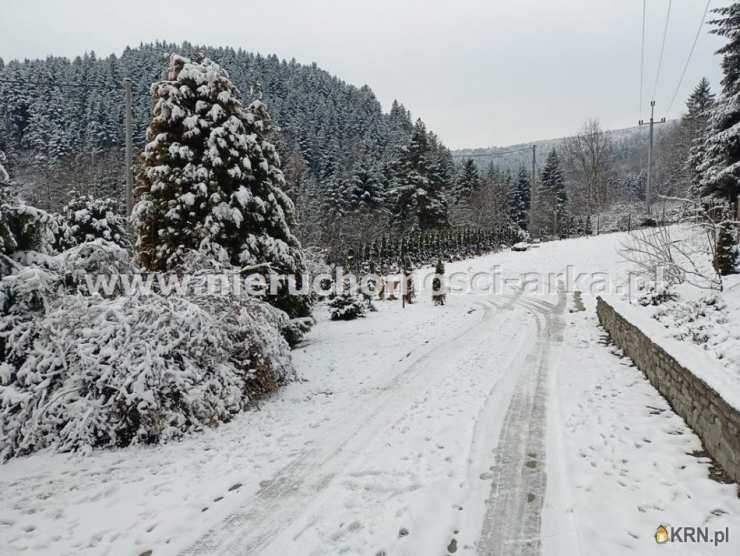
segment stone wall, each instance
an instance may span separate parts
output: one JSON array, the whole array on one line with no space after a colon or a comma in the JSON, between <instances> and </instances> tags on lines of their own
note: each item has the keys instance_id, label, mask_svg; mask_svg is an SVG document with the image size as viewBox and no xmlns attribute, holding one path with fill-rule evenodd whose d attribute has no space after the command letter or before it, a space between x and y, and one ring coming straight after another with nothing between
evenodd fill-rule
<instances>
[{"instance_id":1,"label":"stone wall","mask_svg":"<svg viewBox=\"0 0 740 556\"><path fill-rule=\"evenodd\" d=\"M599 320L614 342L644 373L652 384L669 402L676 414L680 415L701 439L706 450L733 480L740 483L740 412L725 402L717 392L679 363L661 347L657 345L638 328L623 317L610 305L599 297L597 301L597 312Z\"/></svg>"}]
</instances>

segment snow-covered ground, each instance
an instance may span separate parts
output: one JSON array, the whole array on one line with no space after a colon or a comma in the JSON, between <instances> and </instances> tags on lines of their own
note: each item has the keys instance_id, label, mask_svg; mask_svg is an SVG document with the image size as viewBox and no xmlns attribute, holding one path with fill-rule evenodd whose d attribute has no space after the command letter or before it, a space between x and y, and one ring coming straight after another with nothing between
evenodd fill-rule
<instances>
[{"instance_id":1,"label":"snow-covered ground","mask_svg":"<svg viewBox=\"0 0 740 556\"><path fill-rule=\"evenodd\" d=\"M306 555L549 554L740 554L740 504L736 486L710 481L708 460L689 454L702 448L699 441L635 367L607 344L594 314L594 297L582 283L567 280L566 264L574 275L599 272L615 280L627 272L616 251L622 234L547 243L523 253L506 252L448 265L447 271L482 271L497 265L503 277L513 278L521 273L563 273L563 288L534 292L512 280L496 296L481 293L451 294L445 307L433 307L428 292L404 310L397 301L378 303L379 311L353 322L329 322L319 307L320 323L293 356L304 380L289 385L228 425L165 446L97 452L88 457L44 452L0 466L0 554L208 555L213 554ZM730 542L722 545L680 544L657 546L653 536L659 524L730 527Z\"/></svg>"}]
</instances>

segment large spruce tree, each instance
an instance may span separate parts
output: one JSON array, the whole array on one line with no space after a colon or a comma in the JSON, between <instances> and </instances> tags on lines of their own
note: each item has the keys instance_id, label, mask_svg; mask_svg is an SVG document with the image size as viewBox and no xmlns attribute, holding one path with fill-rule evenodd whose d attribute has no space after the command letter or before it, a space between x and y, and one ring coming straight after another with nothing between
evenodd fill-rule
<instances>
[{"instance_id":1,"label":"large spruce tree","mask_svg":"<svg viewBox=\"0 0 740 556\"><path fill-rule=\"evenodd\" d=\"M378 171L365 162L360 162L345 187L343 194L345 206L348 212L361 212L365 213L375 211L380 209L384 206L385 198L385 193L380 175Z\"/></svg>"},{"instance_id":2,"label":"large spruce tree","mask_svg":"<svg viewBox=\"0 0 740 556\"><path fill-rule=\"evenodd\" d=\"M447 203L444 196L444 177L442 171L444 167L441 158L437 158L432 146L424 123L420 119L416 121L410 143L403 148L397 168L393 192L395 201L394 214L396 222L401 229L428 229L447 225Z\"/></svg>"},{"instance_id":3,"label":"large spruce tree","mask_svg":"<svg viewBox=\"0 0 740 556\"><path fill-rule=\"evenodd\" d=\"M196 62L174 54L170 59L167 78L154 84L151 89L154 99L153 118L147 132L148 143L142 157L142 168L134 215L137 251L141 264L149 270L164 271L176 267L186 252L193 250L204 251L240 267L266 263L277 273L286 275L299 273L303 266L301 246L290 228L294 225L293 204L282 189L284 179L275 147L268 140L272 127L270 115L262 101L256 100L245 108L226 71L209 59ZM298 314L306 311L282 305L291 313Z\"/></svg>"},{"instance_id":4,"label":"large spruce tree","mask_svg":"<svg viewBox=\"0 0 740 556\"><path fill-rule=\"evenodd\" d=\"M717 53L723 55L722 66L724 74L721 97L713 108L707 137L703 145L703 159L699 166L701 194L724 198L734 205L737 201L740 181L740 117L740 2L734 2L729 6L713 10L719 17L709 23L716 25L712 32L729 40Z\"/></svg>"},{"instance_id":5,"label":"large spruce tree","mask_svg":"<svg viewBox=\"0 0 740 556\"><path fill-rule=\"evenodd\" d=\"M545 228L553 234L558 234L565 223L567 197L564 178L560 165L560 161L556 150L552 149L548 155L543 169L536 199L541 221Z\"/></svg>"},{"instance_id":6,"label":"large spruce tree","mask_svg":"<svg viewBox=\"0 0 740 556\"><path fill-rule=\"evenodd\" d=\"M699 168L705 155L704 142L705 136L709 122L711 111L715 103L715 96L711 90L710 83L706 78L702 78L692 91L686 103L687 112L682 119L683 134L689 150L689 154L687 162L687 169L689 173L690 185L690 195L694 197L701 195L701 175Z\"/></svg>"},{"instance_id":7,"label":"large spruce tree","mask_svg":"<svg viewBox=\"0 0 740 556\"><path fill-rule=\"evenodd\" d=\"M477 167L472 158L468 158L464 162L459 176L457 182L456 192L460 200L464 199L469 196L474 192L479 190L481 186L481 178Z\"/></svg>"},{"instance_id":8,"label":"large spruce tree","mask_svg":"<svg viewBox=\"0 0 740 556\"><path fill-rule=\"evenodd\" d=\"M521 167L518 174L515 182L510 192L509 206L510 212L510 218L513 223L517 225L523 230L527 230L528 226L528 212L530 208L530 181L528 171L523 167Z\"/></svg>"}]
</instances>

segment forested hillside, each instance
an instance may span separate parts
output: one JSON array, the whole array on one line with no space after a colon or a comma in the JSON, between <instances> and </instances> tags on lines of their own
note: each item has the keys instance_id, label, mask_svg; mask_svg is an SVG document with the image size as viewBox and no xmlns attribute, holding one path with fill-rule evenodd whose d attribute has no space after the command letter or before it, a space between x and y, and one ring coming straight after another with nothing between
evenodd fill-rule
<instances>
[{"instance_id":1,"label":"forested hillside","mask_svg":"<svg viewBox=\"0 0 740 556\"><path fill-rule=\"evenodd\" d=\"M603 141L608 148L608 160L604 160L609 167L611 196L613 200L634 200L644 197L649 136L647 126L603 131ZM655 127L655 176L658 193L684 196L688 190L690 178L685 166L693 130L687 130L686 122L679 119L666 122ZM458 149L452 152L456 162L472 159L482 170L492 164L502 170L517 172L520 167L532 167L532 145L536 145L536 165L539 172L544 169L548 153L554 150L560 153L568 166L574 138L585 135L582 130L573 136L534 141L526 144L517 144L499 147Z\"/></svg>"},{"instance_id":2,"label":"forested hillside","mask_svg":"<svg viewBox=\"0 0 740 556\"><path fill-rule=\"evenodd\" d=\"M156 43L127 49L121 54L101 59L90 53L72 60L52 56L45 60L0 62L0 152L6 152L6 167L25 200L45 210L59 211L74 192L104 200L124 213L123 79L133 80L134 144L137 154L142 150L153 103L150 85L162 77L163 58L174 51L197 60L206 57L223 67L246 100L261 99L272 115L270 141L276 145L285 179L285 190L295 205L296 233L302 243L338 251L379 241L383 235L401 236L413 231L431 231L451 227L492 231L513 227L538 235L566 235L589 232L593 216L610 211L631 212L645 203L648 134L645 129L603 130L597 121L589 120L570 137L490 149L465 149L452 154L421 120L413 121L410 112L395 100L386 114L368 86L355 87L316 67L235 49ZM695 173L687 164L690 148L705 126L707 105L714 98L703 80L687 103L687 114L681 119L656 126L653 202L661 195L687 197ZM537 167L534 177L531 172L532 144L537 146Z\"/></svg>"},{"instance_id":3,"label":"forested hillside","mask_svg":"<svg viewBox=\"0 0 740 556\"><path fill-rule=\"evenodd\" d=\"M143 147L152 104L149 86L162 77L163 58L172 51L196 58L205 56L216 61L229 72L230 78L246 98L262 98L271 112L276 131L272 139L280 153L289 191L305 224L313 211L327 210L344 214L363 204L388 204L385 195L398 175L391 168L399 165L401 150L411 139L414 126L409 111L396 101L386 114L369 86L354 87L317 67L233 49L156 43L126 49L120 56L97 57L93 52L71 60L54 56L43 60L0 62L0 151L6 152L8 169L28 200L43 208L56 210L64 204L70 190L121 199L123 188L123 78L133 79L135 132L134 141L138 152ZM425 131L423 156L444 160L443 166L452 169L450 153L432 134ZM306 225L304 232L318 236L323 232ZM400 218L406 220L407 207L396 207ZM445 178L435 186L442 189L450 180ZM446 212L440 220L446 224Z\"/></svg>"}]
</instances>

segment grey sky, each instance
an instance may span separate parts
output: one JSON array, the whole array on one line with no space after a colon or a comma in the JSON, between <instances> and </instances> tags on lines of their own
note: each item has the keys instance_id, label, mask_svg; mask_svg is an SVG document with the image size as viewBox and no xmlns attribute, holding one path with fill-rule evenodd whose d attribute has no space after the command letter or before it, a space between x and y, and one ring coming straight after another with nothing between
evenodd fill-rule
<instances>
[{"instance_id":1,"label":"grey sky","mask_svg":"<svg viewBox=\"0 0 740 556\"><path fill-rule=\"evenodd\" d=\"M124 46L157 40L182 41L243 48L318 65L351 84L370 84L386 110L396 97L453 148L501 145L566 135L578 129L585 118L598 117L606 128L631 127L639 118L639 73L642 0L371 0L178 0L174 2L159 0L0 0L0 56L6 59L44 57L49 54L73 56L92 49L100 56L122 51ZM662 73L656 95L658 116L663 116L672 95L704 9L705 0L674 0ZM678 114L689 91L703 74L717 87L720 77L719 60L712 53L723 43L705 27L671 116ZM652 94L668 0L648 0L645 94L645 105ZM713 0L712 7L729 4L729 0Z\"/></svg>"}]
</instances>

